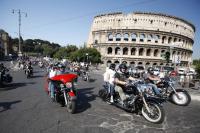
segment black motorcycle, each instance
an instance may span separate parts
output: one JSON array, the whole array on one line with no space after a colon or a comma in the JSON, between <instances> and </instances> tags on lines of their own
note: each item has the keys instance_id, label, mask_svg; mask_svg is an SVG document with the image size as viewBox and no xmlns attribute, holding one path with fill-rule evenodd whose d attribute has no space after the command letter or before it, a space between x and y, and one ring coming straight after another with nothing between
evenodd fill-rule
<instances>
[{"instance_id":1,"label":"black motorcycle","mask_svg":"<svg viewBox=\"0 0 200 133\"><path fill-rule=\"evenodd\" d=\"M127 97L127 98L126 102L122 102L118 92L114 92L114 103L111 105L114 105L123 109L127 111L135 113L140 114L148 121L154 123L161 123L164 121L165 115L164 108L163 110L162 104L164 101L160 99L156 99L155 97L150 97L152 96L147 93L152 93L150 89L141 81L137 81L133 82L133 81L126 86L125 93ZM105 84L104 89L99 90L99 95L104 101L109 102L110 100L110 95L108 89L108 85L107 87Z\"/></svg>"},{"instance_id":2,"label":"black motorcycle","mask_svg":"<svg viewBox=\"0 0 200 133\"><path fill-rule=\"evenodd\" d=\"M177 105L183 106L187 106L191 101L191 97L187 91L183 89L175 89L174 84L175 86L175 81L174 81L170 78L168 77L166 77L160 80L162 81L156 84L160 91L163 98L165 98L165 99L174 103Z\"/></svg>"},{"instance_id":3,"label":"black motorcycle","mask_svg":"<svg viewBox=\"0 0 200 133\"><path fill-rule=\"evenodd\" d=\"M81 71L81 76L84 81L89 81L89 75L88 71Z\"/></svg>"},{"instance_id":4,"label":"black motorcycle","mask_svg":"<svg viewBox=\"0 0 200 133\"><path fill-rule=\"evenodd\" d=\"M29 66L29 68L28 66L25 70L25 73L27 78L31 78L33 75L33 68Z\"/></svg>"},{"instance_id":5,"label":"black motorcycle","mask_svg":"<svg viewBox=\"0 0 200 133\"><path fill-rule=\"evenodd\" d=\"M12 77L8 72L10 71L6 68L5 68L1 70L0 73L0 86L2 86L2 87L6 84L11 83L13 78Z\"/></svg>"}]
</instances>

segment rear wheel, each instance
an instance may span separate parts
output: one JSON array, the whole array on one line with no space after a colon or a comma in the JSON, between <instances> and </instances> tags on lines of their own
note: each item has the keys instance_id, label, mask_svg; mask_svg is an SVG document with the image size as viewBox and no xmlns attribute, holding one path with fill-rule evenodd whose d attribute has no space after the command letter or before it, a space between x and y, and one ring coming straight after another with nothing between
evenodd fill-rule
<instances>
[{"instance_id":1,"label":"rear wheel","mask_svg":"<svg viewBox=\"0 0 200 133\"><path fill-rule=\"evenodd\" d=\"M150 111L149 113L148 111L144 105L143 104L142 110L142 114L144 118L150 122L155 123L162 123L164 120L165 115L163 107L162 107L159 105L155 103L149 102L147 104Z\"/></svg>"}]
</instances>

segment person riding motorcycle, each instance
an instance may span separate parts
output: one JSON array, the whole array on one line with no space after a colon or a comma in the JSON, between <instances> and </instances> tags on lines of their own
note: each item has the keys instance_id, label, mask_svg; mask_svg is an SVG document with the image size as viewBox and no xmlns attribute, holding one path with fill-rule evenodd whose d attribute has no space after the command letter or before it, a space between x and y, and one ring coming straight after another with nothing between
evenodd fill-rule
<instances>
[{"instance_id":1,"label":"person riding motorcycle","mask_svg":"<svg viewBox=\"0 0 200 133\"><path fill-rule=\"evenodd\" d=\"M127 82L125 81L130 80L136 80L136 79L130 76L128 72L127 74L127 68L126 64L120 64L119 66L119 70L116 72L114 76L115 90L116 91L118 92L121 99L122 104L124 104L124 103L127 99L125 94L124 91L126 88Z\"/></svg>"},{"instance_id":2,"label":"person riding motorcycle","mask_svg":"<svg viewBox=\"0 0 200 133\"><path fill-rule=\"evenodd\" d=\"M155 73L154 68L150 67L147 69L147 73L144 77L145 80L148 85L152 87L153 90L157 96L161 96L160 92L156 85L156 83L160 82L161 80L158 75L159 74Z\"/></svg>"}]
</instances>

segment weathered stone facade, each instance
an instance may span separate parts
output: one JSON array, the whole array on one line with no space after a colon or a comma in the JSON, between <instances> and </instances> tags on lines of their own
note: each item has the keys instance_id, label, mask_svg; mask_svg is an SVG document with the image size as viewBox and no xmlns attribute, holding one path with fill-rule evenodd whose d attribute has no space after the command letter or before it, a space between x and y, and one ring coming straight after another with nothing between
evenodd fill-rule
<instances>
[{"instance_id":1,"label":"weathered stone facade","mask_svg":"<svg viewBox=\"0 0 200 133\"><path fill-rule=\"evenodd\" d=\"M9 53L9 37L8 33L7 33L3 30L0 29L0 58L4 57L2 56L7 56Z\"/></svg>"},{"instance_id":2,"label":"weathered stone facade","mask_svg":"<svg viewBox=\"0 0 200 133\"><path fill-rule=\"evenodd\" d=\"M193 50L192 49L194 41L194 37L195 29L194 25L187 21L183 19L176 17L162 14L152 13L148 13L134 12L136 13L125 14L119 13L105 14L96 16L93 21L89 35L87 46L96 48L102 55L102 59L105 64L110 63L120 63L125 62L130 65L160 66L168 65L171 66L179 65L182 66L186 66L191 63ZM170 63L167 63L163 58L166 52L171 52Z\"/></svg>"}]
</instances>

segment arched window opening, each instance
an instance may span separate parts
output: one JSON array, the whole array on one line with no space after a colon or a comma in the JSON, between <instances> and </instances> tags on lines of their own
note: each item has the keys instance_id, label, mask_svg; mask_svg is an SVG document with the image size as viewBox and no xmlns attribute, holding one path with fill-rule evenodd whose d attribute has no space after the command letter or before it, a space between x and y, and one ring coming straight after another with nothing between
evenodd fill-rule
<instances>
[{"instance_id":1,"label":"arched window opening","mask_svg":"<svg viewBox=\"0 0 200 133\"><path fill-rule=\"evenodd\" d=\"M154 52L154 57L158 57L158 49L155 49Z\"/></svg>"},{"instance_id":2,"label":"arched window opening","mask_svg":"<svg viewBox=\"0 0 200 133\"><path fill-rule=\"evenodd\" d=\"M163 36L162 39L162 43L165 43L166 37L167 36Z\"/></svg>"},{"instance_id":3,"label":"arched window opening","mask_svg":"<svg viewBox=\"0 0 200 133\"><path fill-rule=\"evenodd\" d=\"M147 42L151 42L152 38L152 35L150 33L147 37Z\"/></svg>"},{"instance_id":4,"label":"arched window opening","mask_svg":"<svg viewBox=\"0 0 200 133\"><path fill-rule=\"evenodd\" d=\"M141 62L139 62L138 65L139 66L143 65L143 63Z\"/></svg>"},{"instance_id":5,"label":"arched window opening","mask_svg":"<svg viewBox=\"0 0 200 133\"><path fill-rule=\"evenodd\" d=\"M151 49L147 49L146 54L146 56L150 56L151 54Z\"/></svg>"},{"instance_id":6,"label":"arched window opening","mask_svg":"<svg viewBox=\"0 0 200 133\"><path fill-rule=\"evenodd\" d=\"M118 59L117 61L114 62L117 66L119 63Z\"/></svg>"},{"instance_id":7,"label":"arched window opening","mask_svg":"<svg viewBox=\"0 0 200 133\"><path fill-rule=\"evenodd\" d=\"M130 62L130 66L133 67L135 66L135 62Z\"/></svg>"},{"instance_id":8,"label":"arched window opening","mask_svg":"<svg viewBox=\"0 0 200 133\"><path fill-rule=\"evenodd\" d=\"M126 33L124 35L124 41L128 41L129 39L129 35L130 34Z\"/></svg>"},{"instance_id":9,"label":"arched window opening","mask_svg":"<svg viewBox=\"0 0 200 133\"><path fill-rule=\"evenodd\" d=\"M134 41L135 43L137 35L134 33L131 35L132 41Z\"/></svg>"},{"instance_id":10,"label":"arched window opening","mask_svg":"<svg viewBox=\"0 0 200 133\"><path fill-rule=\"evenodd\" d=\"M153 63L154 68L156 65L157 67L157 63Z\"/></svg>"},{"instance_id":11,"label":"arched window opening","mask_svg":"<svg viewBox=\"0 0 200 133\"><path fill-rule=\"evenodd\" d=\"M115 49L115 55L120 55L120 48L118 47L116 48Z\"/></svg>"},{"instance_id":12,"label":"arched window opening","mask_svg":"<svg viewBox=\"0 0 200 133\"><path fill-rule=\"evenodd\" d=\"M121 34L119 33L117 34L116 35L116 41L121 41Z\"/></svg>"},{"instance_id":13,"label":"arched window opening","mask_svg":"<svg viewBox=\"0 0 200 133\"><path fill-rule=\"evenodd\" d=\"M174 42L177 42L177 38L174 38Z\"/></svg>"},{"instance_id":14,"label":"arched window opening","mask_svg":"<svg viewBox=\"0 0 200 133\"><path fill-rule=\"evenodd\" d=\"M127 64L127 61L123 61L122 64Z\"/></svg>"},{"instance_id":15,"label":"arched window opening","mask_svg":"<svg viewBox=\"0 0 200 133\"><path fill-rule=\"evenodd\" d=\"M132 48L131 51L131 55L135 55L136 53L136 48Z\"/></svg>"},{"instance_id":16,"label":"arched window opening","mask_svg":"<svg viewBox=\"0 0 200 133\"><path fill-rule=\"evenodd\" d=\"M107 66L110 66L111 62L112 63L109 59L107 62Z\"/></svg>"},{"instance_id":17,"label":"arched window opening","mask_svg":"<svg viewBox=\"0 0 200 133\"><path fill-rule=\"evenodd\" d=\"M171 44L172 42L172 38L170 36L168 39L168 44Z\"/></svg>"},{"instance_id":18,"label":"arched window opening","mask_svg":"<svg viewBox=\"0 0 200 133\"><path fill-rule=\"evenodd\" d=\"M140 34L140 42L144 42L145 35L144 34Z\"/></svg>"},{"instance_id":19,"label":"arched window opening","mask_svg":"<svg viewBox=\"0 0 200 133\"><path fill-rule=\"evenodd\" d=\"M128 55L128 48L126 47L124 48L123 49L123 55Z\"/></svg>"},{"instance_id":20,"label":"arched window opening","mask_svg":"<svg viewBox=\"0 0 200 133\"><path fill-rule=\"evenodd\" d=\"M159 35L155 35L154 37L155 43L158 43L158 41L160 37Z\"/></svg>"},{"instance_id":21,"label":"arched window opening","mask_svg":"<svg viewBox=\"0 0 200 133\"><path fill-rule=\"evenodd\" d=\"M144 49L142 48L140 48L139 51L139 56L143 56Z\"/></svg>"},{"instance_id":22,"label":"arched window opening","mask_svg":"<svg viewBox=\"0 0 200 133\"><path fill-rule=\"evenodd\" d=\"M110 46L107 51L107 54L112 54L112 48Z\"/></svg>"},{"instance_id":23,"label":"arched window opening","mask_svg":"<svg viewBox=\"0 0 200 133\"><path fill-rule=\"evenodd\" d=\"M113 41L113 36L110 32L110 34L108 34L108 41Z\"/></svg>"},{"instance_id":24,"label":"arched window opening","mask_svg":"<svg viewBox=\"0 0 200 133\"><path fill-rule=\"evenodd\" d=\"M163 66L163 63L160 63L160 66Z\"/></svg>"}]
</instances>

